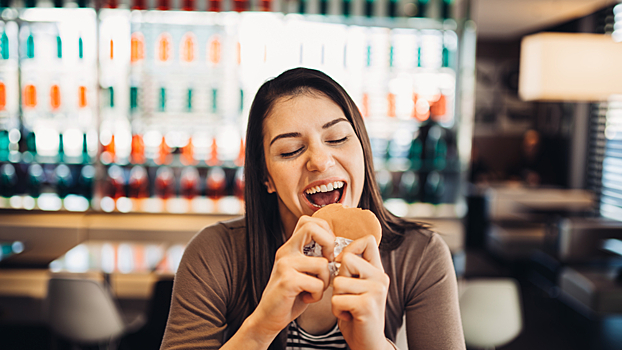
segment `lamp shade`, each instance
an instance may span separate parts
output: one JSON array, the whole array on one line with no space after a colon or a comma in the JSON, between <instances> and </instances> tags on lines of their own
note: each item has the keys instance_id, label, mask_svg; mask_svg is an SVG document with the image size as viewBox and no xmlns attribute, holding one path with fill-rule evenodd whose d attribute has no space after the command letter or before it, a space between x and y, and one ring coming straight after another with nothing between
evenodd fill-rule
<instances>
[{"instance_id":1,"label":"lamp shade","mask_svg":"<svg viewBox=\"0 0 622 350\"><path fill-rule=\"evenodd\" d=\"M615 43L610 36L602 34L570 33L541 33L527 36L522 39L521 48L519 78L519 96L524 100L557 101L603 101L613 94L622 94L622 43Z\"/></svg>"}]
</instances>

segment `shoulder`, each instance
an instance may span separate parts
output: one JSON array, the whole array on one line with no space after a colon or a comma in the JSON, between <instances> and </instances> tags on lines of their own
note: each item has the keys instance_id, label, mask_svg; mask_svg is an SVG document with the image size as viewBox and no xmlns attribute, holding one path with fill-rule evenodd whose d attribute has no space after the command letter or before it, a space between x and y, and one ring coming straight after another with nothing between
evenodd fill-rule
<instances>
[{"instance_id":1,"label":"shoulder","mask_svg":"<svg viewBox=\"0 0 622 350\"><path fill-rule=\"evenodd\" d=\"M189 242L187 246L185 255L190 256L201 256L214 255L218 256L227 255L244 252L246 244L246 229L244 216L230 220L219 222L201 229Z\"/></svg>"},{"instance_id":2,"label":"shoulder","mask_svg":"<svg viewBox=\"0 0 622 350\"><path fill-rule=\"evenodd\" d=\"M383 253L385 254L393 256L394 259L403 260L407 260L411 263L415 261L419 261L429 259L434 259L435 257L442 256L449 253L449 248L439 234L428 228L422 227L423 228L408 229L404 234L402 244L392 251Z\"/></svg>"},{"instance_id":3,"label":"shoulder","mask_svg":"<svg viewBox=\"0 0 622 350\"><path fill-rule=\"evenodd\" d=\"M383 264L385 271L391 279L395 283L395 287L399 289L404 293L403 297L412 296L415 288L430 282L441 279L447 276L454 274L454 269L450 251L447 245L438 233L426 228L419 228L406 231L401 245L392 251L382 253Z\"/></svg>"},{"instance_id":4,"label":"shoulder","mask_svg":"<svg viewBox=\"0 0 622 350\"><path fill-rule=\"evenodd\" d=\"M207 226L202 229L190 240L189 245L194 245L208 241L212 243L216 241L238 241L245 236L246 230L245 219L243 216L229 220L219 222L209 226Z\"/></svg>"}]
</instances>

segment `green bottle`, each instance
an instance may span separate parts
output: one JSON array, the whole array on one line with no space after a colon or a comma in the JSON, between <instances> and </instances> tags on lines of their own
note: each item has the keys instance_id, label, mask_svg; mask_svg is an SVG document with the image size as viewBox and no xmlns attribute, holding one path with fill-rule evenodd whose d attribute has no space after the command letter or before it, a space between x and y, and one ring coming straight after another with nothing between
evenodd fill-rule
<instances>
[{"instance_id":1,"label":"green bottle","mask_svg":"<svg viewBox=\"0 0 622 350\"><path fill-rule=\"evenodd\" d=\"M27 39L26 48L26 54L27 58L33 59L35 55L35 51L34 38L32 32L31 32L28 37Z\"/></svg>"},{"instance_id":2,"label":"green bottle","mask_svg":"<svg viewBox=\"0 0 622 350\"><path fill-rule=\"evenodd\" d=\"M8 37L5 31L3 29L1 37L0 35L0 57L5 60L9 60L9 42Z\"/></svg>"}]
</instances>

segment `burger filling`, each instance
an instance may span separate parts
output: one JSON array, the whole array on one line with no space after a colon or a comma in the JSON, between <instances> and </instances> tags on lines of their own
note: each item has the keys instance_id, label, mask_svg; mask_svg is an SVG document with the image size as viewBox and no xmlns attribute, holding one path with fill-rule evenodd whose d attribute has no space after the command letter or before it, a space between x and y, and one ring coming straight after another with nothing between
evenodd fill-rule
<instances>
[{"instance_id":1,"label":"burger filling","mask_svg":"<svg viewBox=\"0 0 622 350\"><path fill-rule=\"evenodd\" d=\"M336 181L325 185L317 186L313 187L306 190L305 194L310 203L315 207L320 208L330 204L337 203L339 202L343 193L344 183L340 181Z\"/></svg>"}]
</instances>

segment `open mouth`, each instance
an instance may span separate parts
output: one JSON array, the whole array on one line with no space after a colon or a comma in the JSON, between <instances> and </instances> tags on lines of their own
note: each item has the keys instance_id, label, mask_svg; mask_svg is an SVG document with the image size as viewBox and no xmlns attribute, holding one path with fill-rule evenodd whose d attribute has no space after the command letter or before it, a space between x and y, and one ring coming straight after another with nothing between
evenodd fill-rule
<instances>
[{"instance_id":1,"label":"open mouth","mask_svg":"<svg viewBox=\"0 0 622 350\"><path fill-rule=\"evenodd\" d=\"M323 185L312 187L306 190L305 191L305 196L311 205L316 208L321 208L327 205L340 202L345 188L345 183L341 181L334 181L334 182Z\"/></svg>"}]
</instances>

